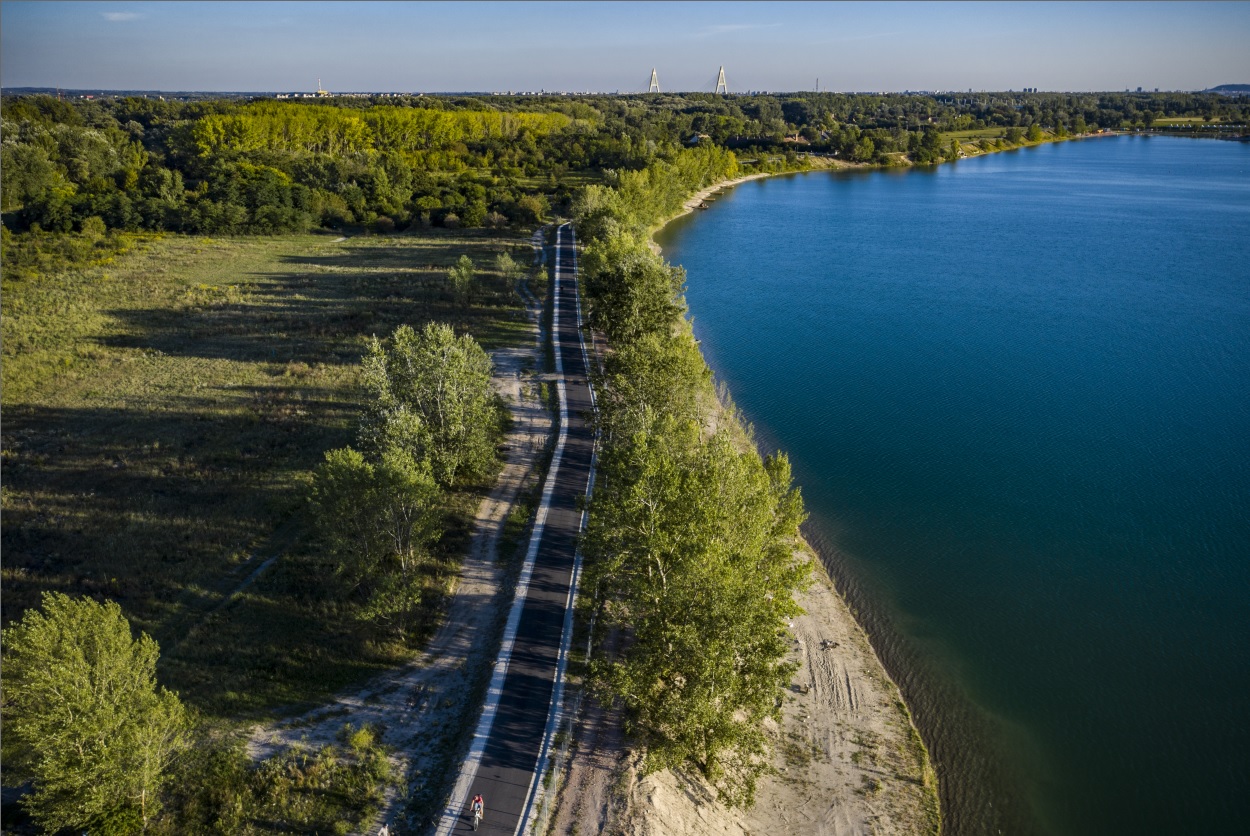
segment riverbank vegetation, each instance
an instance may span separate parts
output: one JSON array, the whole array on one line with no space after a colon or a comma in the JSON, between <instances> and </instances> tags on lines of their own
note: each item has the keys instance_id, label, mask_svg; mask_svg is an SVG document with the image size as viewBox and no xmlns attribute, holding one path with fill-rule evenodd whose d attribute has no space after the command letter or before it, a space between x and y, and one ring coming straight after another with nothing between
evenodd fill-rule
<instances>
[{"instance_id":1,"label":"riverbank vegetation","mask_svg":"<svg viewBox=\"0 0 1250 836\"><path fill-rule=\"evenodd\" d=\"M647 770L694 766L730 804L749 805L768 762L763 720L778 716L781 695L794 669L787 661L786 620L798 612L793 595L806 583L810 566L799 550L798 526L805 515L784 454L761 459L750 438L721 405L684 315L683 274L654 254L647 244L650 227L679 207L687 194L737 173L736 159L717 150L700 148L606 187L588 189L576 207L585 250L582 266L591 322L607 337L608 352L597 378L601 454L584 547L587 558L586 584L604 621L627 635L620 653L594 661L592 668L603 698L625 704L629 732L644 752Z\"/></svg>"}]
</instances>

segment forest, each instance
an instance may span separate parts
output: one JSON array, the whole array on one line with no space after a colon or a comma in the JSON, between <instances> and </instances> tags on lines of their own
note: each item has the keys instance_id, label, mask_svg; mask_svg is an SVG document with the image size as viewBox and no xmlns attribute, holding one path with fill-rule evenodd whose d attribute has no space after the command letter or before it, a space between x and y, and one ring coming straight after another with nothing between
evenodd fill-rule
<instances>
[{"instance_id":1,"label":"forest","mask_svg":"<svg viewBox=\"0 0 1250 836\"><path fill-rule=\"evenodd\" d=\"M1102 129L1150 129L1160 120L1191 116L1206 124L1245 124L1246 101L1214 94L994 94L936 95L800 93L771 95L664 94L562 97L412 97L374 106L366 100L176 102L142 97L63 102L47 95L3 98L3 227L11 232L129 231L154 230L202 234L267 234L361 225L385 232L416 224L473 227L535 224L553 207L567 208L577 188L611 170L640 171L696 140L735 150L742 160L799 149L865 164L930 163L944 158L944 133L1017 128L1007 139L1015 145L1035 126L1056 138Z\"/></svg>"}]
</instances>

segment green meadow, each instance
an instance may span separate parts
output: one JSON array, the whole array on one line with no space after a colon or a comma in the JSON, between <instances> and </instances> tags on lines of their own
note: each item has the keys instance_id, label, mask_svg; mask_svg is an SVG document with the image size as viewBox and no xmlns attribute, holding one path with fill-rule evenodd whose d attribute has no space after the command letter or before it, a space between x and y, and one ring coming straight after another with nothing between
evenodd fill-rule
<instances>
[{"instance_id":1,"label":"green meadow","mask_svg":"<svg viewBox=\"0 0 1250 836\"><path fill-rule=\"evenodd\" d=\"M399 324L443 320L472 335L488 349L522 340L526 324L518 296L493 266L497 254L507 251L523 265L532 261L527 235L505 231L428 229L391 236L339 238L329 234L235 238L128 236L125 252L3 283L3 572L5 621L36 605L45 589L117 600L132 624L160 641L162 682L211 715L237 717L276 707L304 704L410 654L356 620L329 562L306 538L305 485L326 450L352 443L361 400L357 385L359 362L370 336L386 337ZM427 635L464 550L475 493L452 494L447 529L428 568ZM477 264L481 287L469 306L459 303L448 285L447 269L465 254Z\"/></svg>"}]
</instances>

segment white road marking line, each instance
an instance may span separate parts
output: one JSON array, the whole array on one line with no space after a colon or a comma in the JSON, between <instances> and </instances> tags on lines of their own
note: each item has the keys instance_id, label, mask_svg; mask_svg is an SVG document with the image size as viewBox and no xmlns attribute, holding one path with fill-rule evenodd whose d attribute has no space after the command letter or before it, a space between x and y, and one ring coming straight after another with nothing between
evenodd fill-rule
<instances>
[{"instance_id":1,"label":"white road marking line","mask_svg":"<svg viewBox=\"0 0 1250 836\"><path fill-rule=\"evenodd\" d=\"M522 570L489 687L482 714L468 755L436 831L437 836L449 836L467 805L468 794L476 777L497 711L526 596L555 484L556 477L567 437L567 404L559 342L559 304L553 306L552 333L557 379L560 427L556 448L549 468ZM558 257L560 233L557 229L553 292L558 301L560 288L560 261Z\"/></svg>"},{"instance_id":2,"label":"white road marking line","mask_svg":"<svg viewBox=\"0 0 1250 836\"><path fill-rule=\"evenodd\" d=\"M574 565L568 594L555 680L548 713L548 719L538 760L526 797L526 805L520 818L514 835L523 833L537 815L540 779L544 772L555 732L561 719L564 678L573 630L574 609L582 560L580 546L574 552ZM578 340L587 373L586 385L591 398L592 408L596 408L593 388L589 379L589 363L581 328L580 294L578 293L576 309ZM593 492L597 454L597 437L592 452L585 496L589 498ZM579 523L579 533L585 529L588 509L583 507ZM573 276L577 277L576 252L574 243L573 256ZM557 237L557 262L558 258L558 241Z\"/></svg>"}]
</instances>

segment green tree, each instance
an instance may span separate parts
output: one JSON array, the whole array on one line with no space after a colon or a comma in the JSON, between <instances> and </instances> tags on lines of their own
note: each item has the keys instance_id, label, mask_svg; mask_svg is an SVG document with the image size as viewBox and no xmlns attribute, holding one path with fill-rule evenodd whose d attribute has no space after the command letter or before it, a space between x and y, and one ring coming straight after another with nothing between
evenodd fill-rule
<instances>
[{"instance_id":1,"label":"green tree","mask_svg":"<svg viewBox=\"0 0 1250 836\"><path fill-rule=\"evenodd\" d=\"M18 624L4 630L3 691L5 781L33 781L33 792L23 801L33 819L51 832L66 828L133 832L145 827L160 806L159 795L167 765L189 744L189 718L177 695L156 685L157 643L145 633L135 640L118 604L45 592L41 610L28 610Z\"/></svg>"},{"instance_id":2,"label":"green tree","mask_svg":"<svg viewBox=\"0 0 1250 836\"><path fill-rule=\"evenodd\" d=\"M692 336L688 332L676 335L647 335L626 344L605 356L602 374L596 382L600 423L606 443L610 446L617 441L626 442L650 427L656 415L664 413L679 419L702 423L718 405L712 392L711 375Z\"/></svg>"},{"instance_id":3,"label":"green tree","mask_svg":"<svg viewBox=\"0 0 1250 836\"><path fill-rule=\"evenodd\" d=\"M544 195L524 195L516 202L516 218L520 223L529 225L543 223L550 209L547 199Z\"/></svg>"},{"instance_id":4,"label":"green tree","mask_svg":"<svg viewBox=\"0 0 1250 836\"><path fill-rule=\"evenodd\" d=\"M588 294L593 300L590 315L592 325L603 332L612 344L619 346L648 334L669 334L685 308L678 299L685 273L679 268L670 266L646 247L644 236L618 228L587 246L582 261Z\"/></svg>"},{"instance_id":5,"label":"green tree","mask_svg":"<svg viewBox=\"0 0 1250 836\"><path fill-rule=\"evenodd\" d=\"M448 279L458 303L467 307L477 294L477 275L475 265L467 255L461 255L456 264L448 270Z\"/></svg>"},{"instance_id":6,"label":"green tree","mask_svg":"<svg viewBox=\"0 0 1250 836\"><path fill-rule=\"evenodd\" d=\"M340 560L339 568L364 594L363 618L392 626L403 636L422 598L418 569L425 558L428 545L440 535L441 492L435 483L428 460L418 460L401 447L391 446L384 449L376 462L367 461L363 454L349 447L327 452L324 463L315 471L310 500L316 524L324 540Z\"/></svg>"},{"instance_id":7,"label":"green tree","mask_svg":"<svg viewBox=\"0 0 1250 836\"><path fill-rule=\"evenodd\" d=\"M97 216L89 216L82 221L81 230L84 235L92 239L98 239L104 236L106 232L106 226L103 220Z\"/></svg>"},{"instance_id":8,"label":"green tree","mask_svg":"<svg viewBox=\"0 0 1250 836\"><path fill-rule=\"evenodd\" d=\"M518 280L524 277L524 268L507 252L502 252L497 255L495 262L495 269L503 277L505 281L510 283Z\"/></svg>"},{"instance_id":9,"label":"green tree","mask_svg":"<svg viewBox=\"0 0 1250 836\"><path fill-rule=\"evenodd\" d=\"M706 441L698 424L665 416L603 461L604 486L595 492L585 544L591 585L611 592L607 617L632 629L631 645L620 660L595 668L602 681L626 706L630 732L645 745L647 770L694 764L709 778L729 804L750 805L758 778L767 768L762 720L778 715L779 698L794 669L787 661L786 620L799 612L792 593L806 582L808 563L794 558L803 503L791 486L788 462L781 456L762 462L754 450L743 450L724 430Z\"/></svg>"},{"instance_id":10,"label":"green tree","mask_svg":"<svg viewBox=\"0 0 1250 836\"><path fill-rule=\"evenodd\" d=\"M875 145L871 138L865 136L861 138L855 146L851 156L852 160L856 162L869 162L873 159L876 150Z\"/></svg>"},{"instance_id":11,"label":"green tree","mask_svg":"<svg viewBox=\"0 0 1250 836\"><path fill-rule=\"evenodd\" d=\"M1027 133L1027 139L1031 142L1040 142L1043 138L1043 132L1040 126L1035 123L1035 124L1029 126Z\"/></svg>"},{"instance_id":12,"label":"green tree","mask_svg":"<svg viewBox=\"0 0 1250 836\"><path fill-rule=\"evenodd\" d=\"M397 328L386 344L374 337L363 364L363 382L370 405L361 426L361 441L379 457L388 442L402 446L415 460L429 459L435 480L445 488L485 476L495 460L495 444L501 428L501 408L490 384L492 369L490 358L469 334L457 337L451 327L441 323L429 323L418 333L408 325Z\"/></svg>"},{"instance_id":13,"label":"green tree","mask_svg":"<svg viewBox=\"0 0 1250 836\"><path fill-rule=\"evenodd\" d=\"M0 176L5 186L0 192L0 210L7 211L19 208L29 201L44 194L55 187L64 184L64 180L48 157L47 151L40 146L9 142L7 137L0 149ZM6 133L9 126L6 120Z\"/></svg>"}]
</instances>

